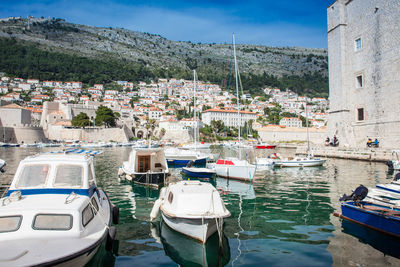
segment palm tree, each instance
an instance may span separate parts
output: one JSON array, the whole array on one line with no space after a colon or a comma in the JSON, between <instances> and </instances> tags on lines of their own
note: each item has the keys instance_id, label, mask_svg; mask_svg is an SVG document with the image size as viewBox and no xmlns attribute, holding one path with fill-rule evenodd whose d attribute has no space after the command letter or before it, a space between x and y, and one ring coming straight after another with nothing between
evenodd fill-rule
<instances>
[{"instance_id":1,"label":"palm tree","mask_svg":"<svg viewBox=\"0 0 400 267\"><path fill-rule=\"evenodd\" d=\"M160 139L163 139L161 138L165 135L166 131L165 128L162 128L160 131Z\"/></svg>"}]
</instances>

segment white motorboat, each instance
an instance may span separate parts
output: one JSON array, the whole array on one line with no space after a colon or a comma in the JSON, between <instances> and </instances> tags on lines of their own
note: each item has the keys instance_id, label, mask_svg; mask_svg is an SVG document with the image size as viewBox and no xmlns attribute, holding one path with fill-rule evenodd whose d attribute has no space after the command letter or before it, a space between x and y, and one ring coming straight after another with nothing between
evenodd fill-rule
<instances>
[{"instance_id":1,"label":"white motorboat","mask_svg":"<svg viewBox=\"0 0 400 267\"><path fill-rule=\"evenodd\" d=\"M221 177L231 179L241 180L246 181L250 181L253 179L256 169L256 165L251 164L246 160L241 160L237 158L231 157L227 157L229 158L221 159L217 160L215 167L216 174Z\"/></svg>"},{"instance_id":2,"label":"white motorboat","mask_svg":"<svg viewBox=\"0 0 400 267\"><path fill-rule=\"evenodd\" d=\"M157 188L163 186L166 178L169 173L169 171L165 155L163 149L159 148L142 148L138 149L132 149L128 161L123 162L122 166L119 169L118 173L119 177L123 178L136 183L141 184L152 186Z\"/></svg>"},{"instance_id":3,"label":"white motorboat","mask_svg":"<svg viewBox=\"0 0 400 267\"><path fill-rule=\"evenodd\" d=\"M274 167L275 159L269 158L256 158L256 170L259 174L259 172L264 172L270 170Z\"/></svg>"},{"instance_id":4,"label":"white motorboat","mask_svg":"<svg viewBox=\"0 0 400 267\"><path fill-rule=\"evenodd\" d=\"M180 148L184 149L209 149L211 145L212 144L206 143L202 143L203 142L199 143L192 143L184 145Z\"/></svg>"},{"instance_id":5,"label":"white motorboat","mask_svg":"<svg viewBox=\"0 0 400 267\"><path fill-rule=\"evenodd\" d=\"M225 206L223 201L220 196L218 190L209 183L197 181L182 181L168 185L161 190L159 198L155 203L149 218L153 220L157 217L158 211L161 210L161 214L164 221L169 227L176 231L186 235L199 241L205 244L209 237L217 231L222 236L223 219L231 215Z\"/></svg>"},{"instance_id":6,"label":"white motorboat","mask_svg":"<svg viewBox=\"0 0 400 267\"><path fill-rule=\"evenodd\" d=\"M0 265L11 266L19 266L54 265L63 264L67 266L84 266L96 253L102 243L106 240L106 248L111 249L116 229L111 225L112 221L118 224L118 207L113 207L105 192L97 187L92 156L85 154L65 153L50 153L31 156L21 161L6 196L0 200Z\"/></svg>"},{"instance_id":7,"label":"white motorboat","mask_svg":"<svg viewBox=\"0 0 400 267\"><path fill-rule=\"evenodd\" d=\"M186 166L190 161L194 161L194 164L198 166L201 165L205 165L208 157L209 157L209 155L195 150L186 150L173 147L171 148L166 148L165 151L165 157L167 158L167 162L173 166Z\"/></svg>"},{"instance_id":8,"label":"white motorboat","mask_svg":"<svg viewBox=\"0 0 400 267\"><path fill-rule=\"evenodd\" d=\"M279 159L275 160L274 163L276 167L308 167L321 166L325 163L326 159L315 158L311 156L297 156L293 158Z\"/></svg>"}]
</instances>

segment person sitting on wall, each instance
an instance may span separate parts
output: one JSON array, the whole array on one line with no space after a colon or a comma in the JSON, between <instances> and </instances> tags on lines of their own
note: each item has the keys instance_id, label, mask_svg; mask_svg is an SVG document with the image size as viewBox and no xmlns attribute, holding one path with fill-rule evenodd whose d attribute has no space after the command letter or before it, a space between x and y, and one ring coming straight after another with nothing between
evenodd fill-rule
<instances>
[{"instance_id":1,"label":"person sitting on wall","mask_svg":"<svg viewBox=\"0 0 400 267\"><path fill-rule=\"evenodd\" d=\"M328 136L325 141L325 145L328 146L329 146L330 142L330 138Z\"/></svg>"},{"instance_id":2,"label":"person sitting on wall","mask_svg":"<svg viewBox=\"0 0 400 267\"><path fill-rule=\"evenodd\" d=\"M330 144L331 146L336 147L338 146L339 142L337 137L336 136L335 134L332 141Z\"/></svg>"},{"instance_id":3,"label":"person sitting on wall","mask_svg":"<svg viewBox=\"0 0 400 267\"><path fill-rule=\"evenodd\" d=\"M372 140L373 139L369 138L368 139L367 143L366 143L368 147L371 147L372 145Z\"/></svg>"},{"instance_id":4,"label":"person sitting on wall","mask_svg":"<svg viewBox=\"0 0 400 267\"><path fill-rule=\"evenodd\" d=\"M377 138L375 138L374 143L373 142L374 147L379 147L379 142Z\"/></svg>"}]
</instances>

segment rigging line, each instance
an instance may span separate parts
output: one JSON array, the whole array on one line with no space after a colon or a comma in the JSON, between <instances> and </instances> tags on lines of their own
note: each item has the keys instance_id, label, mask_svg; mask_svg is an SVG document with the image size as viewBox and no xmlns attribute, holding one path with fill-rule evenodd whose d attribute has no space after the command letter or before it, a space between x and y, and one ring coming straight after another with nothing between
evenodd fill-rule
<instances>
[{"instance_id":1,"label":"rigging line","mask_svg":"<svg viewBox=\"0 0 400 267\"><path fill-rule=\"evenodd\" d=\"M237 63L237 69L239 81L239 83L241 90L242 96L244 92L243 93L243 89L240 73L239 66Z\"/></svg>"},{"instance_id":2,"label":"rigging line","mask_svg":"<svg viewBox=\"0 0 400 267\"><path fill-rule=\"evenodd\" d=\"M308 209L309 209L311 203L310 200L310 195L311 195L309 191L309 182L308 178L309 180L308 176L306 179L307 179L307 185L306 189L307 199L306 197L307 204L305 210L305 214L302 216L304 220L304 224L307 225L307 217L308 217L310 213Z\"/></svg>"},{"instance_id":3,"label":"rigging line","mask_svg":"<svg viewBox=\"0 0 400 267\"><path fill-rule=\"evenodd\" d=\"M230 50L231 54L229 60L229 64L227 65L228 67L227 80L227 84L226 86L228 87L226 87L229 91L230 85L231 73L232 65L233 51L232 47Z\"/></svg>"},{"instance_id":4,"label":"rigging line","mask_svg":"<svg viewBox=\"0 0 400 267\"><path fill-rule=\"evenodd\" d=\"M237 221L238 221L238 225L241 231L240 231L234 234L237 236L238 243L238 247L237 249L239 253L238 254L234 260L232 262L232 266L234 266L234 264L238 259L241 256L242 252L240 248L241 244L241 241L239 237L240 237L240 233L244 231L244 229L242 227L240 222L242 214L243 214L242 203L242 196L243 195L239 194L239 208L240 212Z\"/></svg>"}]
</instances>

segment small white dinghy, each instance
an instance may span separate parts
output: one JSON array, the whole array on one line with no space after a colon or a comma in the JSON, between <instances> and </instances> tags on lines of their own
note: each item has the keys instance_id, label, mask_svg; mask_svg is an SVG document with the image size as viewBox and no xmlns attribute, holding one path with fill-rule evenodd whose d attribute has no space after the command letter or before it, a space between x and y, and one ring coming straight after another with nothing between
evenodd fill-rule
<instances>
[{"instance_id":1,"label":"small white dinghy","mask_svg":"<svg viewBox=\"0 0 400 267\"><path fill-rule=\"evenodd\" d=\"M149 219L153 220L157 217L158 211L161 210L161 214L164 221L168 226L174 230L206 244L207 239L218 230L221 237L222 234L223 219L230 216L230 212L226 209L223 201L217 189L208 183L197 181L181 181L169 185L161 190L159 199L155 203Z\"/></svg>"},{"instance_id":2,"label":"small white dinghy","mask_svg":"<svg viewBox=\"0 0 400 267\"><path fill-rule=\"evenodd\" d=\"M29 157L21 161L6 196L0 199L0 265L9 266L49 266L61 264L68 266L84 266L96 253L102 242L106 240L106 248L111 249L115 233L115 228L111 226L111 222L118 223L118 207L113 207L105 192L96 186L96 182L93 163L93 157L80 150L80 154L66 152L55 154L40 154Z\"/></svg>"}]
</instances>

